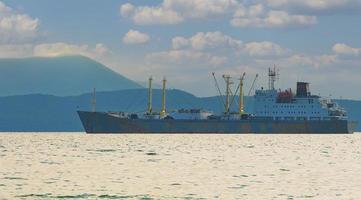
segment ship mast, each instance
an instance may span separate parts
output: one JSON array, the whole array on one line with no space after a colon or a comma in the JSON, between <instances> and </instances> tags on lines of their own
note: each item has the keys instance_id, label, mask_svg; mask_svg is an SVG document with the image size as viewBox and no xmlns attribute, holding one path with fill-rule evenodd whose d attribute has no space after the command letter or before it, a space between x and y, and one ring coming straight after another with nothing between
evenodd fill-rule
<instances>
[{"instance_id":1,"label":"ship mast","mask_svg":"<svg viewBox=\"0 0 361 200\"><path fill-rule=\"evenodd\" d=\"M244 74L240 77L239 90L239 113L240 115L244 114L244 102L243 87L243 83L245 75L245 73L242 73Z\"/></svg>"},{"instance_id":2,"label":"ship mast","mask_svg":"<svg viewBox=\"0 0 361 200\"><path fill-rule=\"evenodd\" d=\"M149 80L148 87L149 85L148 92L148 114L152 114L152 77L150 77Z\"/></svg>"},{"instance_id":3,"label":"ship mast","mask_svg":"<svg viewBox=\"0 0 361 200\"><path fill-rule=\"evenodd\" d=\"M160 114L161 117L165 117L166 113L166 104L165 106L166 102L166 79L164 76L162 83L163 81L162 96L162 108Z\"/></svg>"},{"instance_id":4,"label":"ship mast","mask_svg":"<svg viewBox=\"0 0 361 200\"><path fill-rule=\"evenodd\" d=\"M231 76L229 75L223 75L223 77L226 83L226 97L225 110L225 114L229 114L230 108L230 102L229 100L231 91L230 89L230 85L234 83L230 80L231 78Z\"/></svg>"},{"instance_id":5,"label":"ship mast","mask_svg":"<svg viewBox=\"0 0 361 200\"><path fill-rule=\"evenodd\" d=\"M269 90L274 90L274 82L275 84L277 74L276 73L276 69L275 64L273 69L269 68L269 74L268 72L269 80L269 84L268 82Z\"/></svg>"}]
</instances>

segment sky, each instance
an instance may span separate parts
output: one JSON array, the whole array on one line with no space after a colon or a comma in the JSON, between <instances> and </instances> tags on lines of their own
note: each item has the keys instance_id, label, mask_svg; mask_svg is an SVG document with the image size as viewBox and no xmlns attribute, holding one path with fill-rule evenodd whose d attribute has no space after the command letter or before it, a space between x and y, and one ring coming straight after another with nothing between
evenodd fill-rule
<instances>
[{"instance_id":1,"label":"sky","mask_svg":"<svg viewBox=\"0 0 361 200\"><path fill-rule=\"evenodd\" d=\"M361 84L361 0L178 0L108 0L104 1L94 0L64 0L60 1L38 0L2 0L0 4L0 58L18 58L38 56L47 57L66 55L84 55L104 64L111 69L135 81L144 82L151 76L160 84L163 76L167 77L168 87L186 90L198 96L210 96L218 94L211 74L215 73L221 83L223 74L230 74L235 82L234 89L240 76L245 72L245 90L248 90L256 74L260 74L255 87L267 87L267 68L276 65L279 75L276 85L279 89L295 88L297 80L311 82L311 91L316 94L346 99L361 99L361 94L358 90Z\"/></svg>"}]
</instances>

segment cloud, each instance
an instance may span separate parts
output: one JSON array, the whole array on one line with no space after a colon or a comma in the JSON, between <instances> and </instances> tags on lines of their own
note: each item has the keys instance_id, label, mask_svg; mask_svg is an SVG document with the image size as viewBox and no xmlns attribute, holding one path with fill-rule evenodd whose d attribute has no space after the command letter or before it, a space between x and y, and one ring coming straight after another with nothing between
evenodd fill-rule
<instances>
[{"instance_id":1,"label":"cloud","mask_svg":"<svg viewBox=\"0 0 361 200\"><path fill-rule=\"evenodd\" d=\"M164 0L162 6L166 9L173 10L175 11L185 18L190 19L199 19L210 18L208 17L223 15L232 10L240 4L235 0L195 0L191 1L187 0Z\"/></svg>"},{"instance_id":2,"label":"cloud","mask_svg":"<svg viewBox=\"0 0 361 200\"><path fill-rule=\"evenodd\" d=\"M51 57L71 55L81 55L89 57L96 60L100 60L104 61L103 57L104 58L113 54L104 44L100 43L96 44L93 48L87 45L81 45L71 44L59 42L60 43L52 43L30 44L4 44L0 45L0 58L12 58L37 57Z\"/></svg>"},{"instance_id":3,"label":"cloud","mask_svg":"<svg viewBox=\"0 0 361 200\"><path fill-rule=\"evenodd\" d=\"M25 14L20 14L15 11L11 8L7 6L2 2L0 0L0 42L4 44L17 43L27 42L32 40L38 36L38 31L40 22L38 18L33 18Z\"/></svg>"},{"instance_id":4,"label":"cloud","mask_svg":"<svg viewBox=\"0 0 361 200\"><path fill-rule=\"evenodd\" d=\"M187 0L163 0L160 4L153 6L135 6L129 3L121 5L120 10L122 16L131 20L136 24L140 25L169 24L177 24L195 19L200 20L209 20L215 18L223 20L228 19L231 25L235 27L279 28L294 27L300 28L301 27L311 26L318 23L318 16L327 14L331 15L336 14L347 14L351 11L359 11L361 4L361 0L259 0L255 1L219 0L195 0L191 1Z\"/></svg>"},{"instance_id":5,"label":"cloud","mask_svg":"<svg viewBox=\"0 0 361 200\"><path fill-rule=\"evenodd\" d=\"M121 15L124 17L131 17L135 10L135 8L132 4L128 3L121 5L120 10Z\"/></svg>"},{"instance_id":6,"label":"cloud","mask_svg":"<svg viewBox=\"0 0 361 200\"><path fill-rule=\"evenodd\" d=\"M212 71L218 74L231 74L234 78L245 72L247 73L247 85L256 73L261 74L266 74L267 67L275 64L280 68L282 80L277 87L283 88L293 86L296 79L312 82L316 85L325 82L329 82L340 73L353 77L360 72L359 65L360 61L359 56L349 57L339 55L345 53L352 55L360 54L361 51L357 48L341 45L334 45L334 53L326 54L308 54L289 49L270 41L254 41L246 42L218 31L214 32L199 32L187 37L183 36L174 37L171 41L169 50L148 53L145 58L145 63L142 68L145 73L162 74L166 74L174 84L199 95L205 95L214 94L214 88L209 87L210 82L209 75ZM259 12L254 9L252 16L258 16ZM360 82L355 79L352 82L356 84Z\"/></svg>"},{"instance_id":7,"label":"cloud","mask_svg":"<svg viewBox=\"0 0 361 200\"><path fill-rule=\"evenodd\" d=\"M147 43L150 39L149 35L140 32L136 30L132 30L132 29L128 31L123 38L123 42L127 44L138 44Z\"/></svg>"},{"instance_id":8,"label":"cloud","mask_svg":"<svg viewBox=\"0 0 361 200\"><path fill-rule=\"evenodd\" d=\"M196 0L192 1L184 0L163 0L163 2L157 6L135 6L129 3L121 5L120 11L123 17L131 19L135 23L139 25L166 24L177 24L190 19L196 19L207 20L213 17L224 17L233 16L229 23L235 27L247 27L270 28L281 28L290 26L295 27L300 27L312 25L317 23L317 17L303 14L289 14L286 10L272 9L272 7L282 7L282 0L278 0L281 2L271 1L272 2L263 1L258 1L258 3L249 5L235 0Z\"/></svg>"},{"instance_id":9,"label":"cloud","mask_svg":"<svg viewBox=\"0 0 361 200\"><path fill-rule=\"evenodd\" d=\"M173 49L179 49L189 46L190 42L189 40L183 37L174 37L172 40L172 45Z\"/></svg>"},{"instance_id":10,"label":"cloud","mask_svg":"<svg viewBox=\"0 0 361 200\"><path fill-rule=\"evenodd\" d=\"M225 64L227 61L226 57L215 56L208 53L200 52L201 51L185 50L168 50L170 51L166 51L151 53L146 56L146 60L150 63L165 64L182 65L189 66L190 62L192 65L203 66L217 66Z\"/></svg>"},{"instance_id":11,"label":"cloud","mask_svg":"<svg viewBox=\"0 0 361 200\"><path fill-rule=\"evenodd\" d=\"M195 0L191 1L187 0L164 0L161 4L157 6L135 6L129 3L121 5L120 10L122 16L131 19L135 23L139 25L166 24L177 24L182 22L188 19L206 19L210 17L215 16L223 15L228 13L236 7L239 3L235 0Z\"/></svg>"},{"instance_id":12,"label":"cloud","mask_svg":"<svg viewBox=\"0 0 361 200\"><path fill-rule=\"evenodd\" d=\"M286 57L284 57L269 59L256 60L256 62L260 65L266 65L271 63L275 63L285 69L287 68L287 69L291 71L294 70L303 70L305 71L310 70L314 70L326 68L329 69L336 66L334 65L341 62L342 62L337 55L330 55L326 54L320 55L311 55L296 53L297 54L292 54Z\"/></svg>"},{"instance_id":13,"label":"cloud","mask_svg":"<svg viewBox=\"0 0 361 200\"><path fill-rule=\"evenodd\" d=\"M342 43L338 43L336 44L332 47L332 49L333 51L338 54L351 55L359 55L361 52L361 48L354 48Z\"/></svg>"},{"instance_id":14,"label":"cloud","mask_svg":"<svg viewBox=\"0 0 361 200\"><path fill-rule=\"evenodd\" d=\"M245 44L245 46L244 50L251 56L279 56L287 54L290 50L283 48L279 45L268 41L265 41L261 42L252 42Z\"/></svg>"},{"instance_id":15,"label":"cloud","mask_svg":"<svg viewBox=\"0 0 361 200\"><path fill-rule=\"evenodd\" d=\"M189 38L179 37L177 37L173 38L172 43L173 48L175 49L186 48L190 48L194 50L217 50L228 49L239 50L243 47L243 42L240 40L235 39L231 37L220 32L199 32Z\"/></svg>"},{"instance_id":16,"label":"cloud","mask_svg":"<svg viewBox=\"0 0 361 200\"><path fill-rule=\"evenodd\" d=\"M263 9L259 8L255 11L251 6L250 10L245 11L244 9L239 10L235 13L234 17L230 22L232 26L237 27L248 27L269 28L273 28L296 27L302 27L317 24L317 16L297 15L291 15L285 11L281 11L271 10L266 13L262 13Z\"/></svg>"},{"instance_id":17,"label":"cloud","mask_svg":"<svg viewBox=\"0 0 361 200\"><path fill-rule=\"evenodd\" d=\"M0 45L0 58L20 58L29 57L33 56L33 45L29 44L4 44Z\"/></svg>"},{"instance_id":18,"label":"cloud","mask_svg":"<svg viewBox=\"0 0 361 200\"><path fill-rule=\"evenodd\" d=\"M361 7L361 1L359 0L267 0L267 3L269 6L274 8L287 10L295 12L317 13L321 14L321 13L329 11L333 11L338 12L348 10L353 10Z\"/></svg>"},{"instance_id":19,"label":"cloud","mask_svg":"<svg viewBox=\"0 0 361 200\"><path fill-rule=\"evenodd\" d=\"M189 39L191 44L192 48L199 50L203 50L209 48L213 49L218 48L227 48L238 49L242 47L242 41L233 38L220 32L205 32L207 33L201 32L199 32L193 36Z\"/></svg>"},{"instance_id":20,"label":"cloud","mask_svg":"<svg viewBox=\"0 0 361 200\"><path fill-rule=\"evenodd\" d=\"M107 47L106 45L102 43L97 43L99 44L96 44L94 51L95 52L97 52L95 53L101 55L105 55L111 53L112 53Z\"/></svg>"},{"instance_id":21,"label":"cloud","mask_svg":"<svg viewBox=\"0 0 361 200\"><path fill-rule=\"evenodd\" d=\"M81 55L89 57L94 59L98 59L101 56L111 53L105 45L101 43L95 44L97 45L93 48L86 45L78 45L63 43L46 43L42 44L34 45L33 50L33 56L48 57L53 57L67 55Z\"/></svg>"},{"instance_id":22,"label":"cloud","mask_svg":"<svg viewBox=\"0 0 361 200\"><path fill-rule=\"evenodd\" d=\"M124 17L129 18L135 23L139 25L165 24L176 24L181 22L184 20L177 12L161 7L152 7L144 6L136 7L131 4L127 3L127 4L122 5L120 9L121 15Z\"/></svg>"},{"instance_id":23,"label":"cloud","mask_svg":"<svg viewBox=\"0 0 361 200\"><path fill-rule=\"evenodd\" d=\"M172 40L172 45L173 49L186 49L198 51L216 52L218 55L223 53L239 55L239 53L245 53L251 56L261 57L264 56L280 56L285 55L291 51L276 44L268 41L244 43L243 41L236 39L221 32L199 32L194 35L188 38L180 37L174 37Z\"/></svg>"},{"instance_id":24,"label":"cloud","mask_svg":"<svg viewBox=\"0 0 361 200\"><path fill-rule=\"evenodd\" d=\"M149 53L146 56L146 66L152 69L153 72L177 74L187 74L187 77L191 77L195 79L206 72L215 71L222 73L233 71L242 71L242 69L234 68L234 66L251 66L255 63L254 60L259 59L269 59L270 57L275 60L286 57L291 53L291 51L276 44L268 41L258 42L251 42L247 43L218 31L214 32L199 32L189 37L178 36L173 38L171 42L171 47L169 50ZM268 64L273 63L268 60Z\"/></svg>"}]
</instances>

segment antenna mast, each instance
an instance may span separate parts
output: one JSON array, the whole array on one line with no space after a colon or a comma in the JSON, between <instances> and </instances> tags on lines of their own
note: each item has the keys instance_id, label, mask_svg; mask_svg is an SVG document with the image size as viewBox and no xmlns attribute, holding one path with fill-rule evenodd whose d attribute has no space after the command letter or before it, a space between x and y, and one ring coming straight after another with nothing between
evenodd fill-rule
<instances>
[{"instance_id":1,"label":"antenna mast","mask_svg":"<svg viewBox=\"0 0 361 200\"><path fill-rule=\"evenodd\" d=\"M269 90L274 90L274 84L276 80L277 76L276 69L276 67L275 64L273 69L269 68L269 74L268 72L269 80L269 84L268 82L269 88Z\"/></svg>"}]
</instances>

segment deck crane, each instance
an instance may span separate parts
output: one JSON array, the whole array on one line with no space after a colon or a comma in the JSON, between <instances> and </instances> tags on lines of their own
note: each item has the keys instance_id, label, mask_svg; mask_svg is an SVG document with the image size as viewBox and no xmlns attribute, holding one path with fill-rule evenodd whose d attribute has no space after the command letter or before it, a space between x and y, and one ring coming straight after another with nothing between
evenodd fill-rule
<instances>
[{"instance_id":1,"label":"deck crane","mask_svg":"<svg viewBox=\"0 0 361 200\"><path fill-rule=\"evenodd\" d=\"M258 77L258 75L257 73L254 79L250 88L247 96L251 96L250 95L254 87L256 81Z\"/></svg>"},{"instance_id":2,"label":"deck crane","mask_svg":"<svg viewBox=\"0 0 361 200\"><path fill-rule=\"evenodd\" d=\"M220 96L221 102L224 107L226 107L225 103L224 102L222 97L222 93L219 87L219 86L218 82L215 76L215 72L212 72L212 75L214 79L216 88Z\"/></svg>"},{"instance_id":3,"label":"deck crane","mask_svg":"<svg viewBox=\"0 0 361 200\"><path fill-rule=\"evenodd\" d=\"M238 92L239 90L239 105L238 103L239 109L239 114L243 114L244 112L243 90L243 83L246 73L242 73L244 74L240 77L239 81L240 79L240 81L236 89L235 94L234 94L232 99L230 105L232 105L236 95Z\"/></svg>"},{"instance_id":4,"label":"deck crane","mask_svg":"<svg viewBox=\"0 0 361 200\"><path fill-rule=\"evenodd\" d=\"M225 109L225 113L227 116L230 112L230 105L231 105L229 100L231 93L231 86L233 83L233 81L231 81L231 76L229 75L224 75L222 76L225 81L226 85L226 98Z\"/></svg>"}]
</instances>

